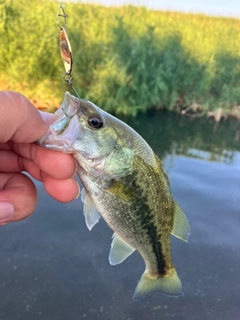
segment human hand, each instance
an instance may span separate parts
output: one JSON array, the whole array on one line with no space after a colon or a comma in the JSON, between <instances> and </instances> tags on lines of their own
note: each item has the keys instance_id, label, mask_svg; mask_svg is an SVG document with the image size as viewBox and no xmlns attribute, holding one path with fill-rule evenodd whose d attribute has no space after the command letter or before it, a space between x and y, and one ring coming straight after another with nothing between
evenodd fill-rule
<instances>
[{"instance_id":1,"label":"human hand","mask_svg":"<svg viewBox=\"0 0 240 320\"><path fill-rule=\"evenodd\" d=\"M45 190L54 198L61 202L68 202L76 198L79 194L80 189L74 177L75 171L75 162L70 154L66 154L56 151L45 149L33 143L41 138L48 130L48 125L56 119L54 115L46 113L40 113L25 97L20 94L15 92L6 91L0 93L0 226L10 222L20 220L25 218L32 214L36 207L37 201L37 191L35 186L29 177L21 172L26 171L33 177L38 180L43 182Z\"/></svg>"}]
</instances>

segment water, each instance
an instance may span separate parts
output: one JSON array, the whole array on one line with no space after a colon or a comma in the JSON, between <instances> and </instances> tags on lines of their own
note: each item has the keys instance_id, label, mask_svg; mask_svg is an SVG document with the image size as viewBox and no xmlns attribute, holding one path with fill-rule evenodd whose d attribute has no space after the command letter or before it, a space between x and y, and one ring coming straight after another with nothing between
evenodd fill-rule
<instances>
[{"instance_id":1,"label":"water","mask_svg":"<svg viewBox=\"0 0 240 320\"><path fill-rule=\"evenodd\" d=\"M97 319L104 320L116 319L123 320L167 320L171 319L186 320L223 320L227 319L238 320L240 312L240 239L239 233L240 223L240 164L239 125L233 122L226 122L218 126L203 120L187 120L171 114L157 113L126 121L132 126L147 140L162 160L169 175L174 196L186 213L192 226L192 234L188 244L172 237L171 243L173 260L183 284L185 296L173 299L160 294L154 294L134 303L131 298L137 283L144 269L143 262L137 251L119 266L109 266L108 257L112 232L102 220L90 233L86 227L82 212L83 208L80 199L65 205L58 203L45 194L40 183L37 183L39 194L39 203L34 215L26 220L3 227L0 231L1 254L0 269L0 320L30 320L34 319L55 320Z\"/></svg>"}]
</instances>

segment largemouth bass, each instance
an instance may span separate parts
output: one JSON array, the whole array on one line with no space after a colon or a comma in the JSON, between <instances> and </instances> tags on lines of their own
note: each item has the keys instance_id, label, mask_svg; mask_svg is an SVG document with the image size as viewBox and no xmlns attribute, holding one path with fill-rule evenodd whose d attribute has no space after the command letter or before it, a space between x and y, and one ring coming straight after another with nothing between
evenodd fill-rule
<instances>
[{"instance_id":1,"label":"largemouth bass","mask_svg":"<svg viewBox=\"0 0 240 320\"><path fill-rule=\"evenodd\" d=\"M72 153L78 164L78 174L84 188L81 195L84 205L84 213L86 224L90 230L99 220L101 215L114 232L109 257L110 264L115 265L121 263L136 250L140 253L145 263L146 269L139 281L133 296L134 301L154 292L161 292L167 295L177 296L183 294L182 285L171 260L170 247L170 233L186 242L190 233L190 225L183 211L174 200L171 193L169 181L160 161L145 140L130 127L123 122L102 110L89 101L78 99L66 92L63 103L56 113L59 117L56 122L51 125L46 135L38 143L47 148Z\"/></svg>"}]
</instances>

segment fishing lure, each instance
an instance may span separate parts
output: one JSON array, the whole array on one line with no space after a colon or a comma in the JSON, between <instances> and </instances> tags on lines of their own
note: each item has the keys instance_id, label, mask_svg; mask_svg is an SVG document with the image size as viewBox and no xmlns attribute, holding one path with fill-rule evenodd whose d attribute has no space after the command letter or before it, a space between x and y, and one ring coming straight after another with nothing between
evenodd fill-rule
<instances>
[{"instance_id":1,"label":"fishing lure","mask_svg":"<svg viewBox=\"0 0 240 320\"><path fill-rule=\"evenodd\" d=\"M68 37L66 29L67 25L67 17L68 17L64 9L62 4L60 4L58 15L58 24L60 31L59 36L60 52L64 66L65 70L65 72L63 76L64 81L68 83L69 84L80 101L80 97L78 93L74 87L72 83L73 76L72 75L73 62L71 45ZM74 108L74 112L72 113L67 114L67 110L64 110L65 115L68 117L73 117L78 111L80 106L80 102L79 101L79 106Z\"/></svg>"}]
</instances>

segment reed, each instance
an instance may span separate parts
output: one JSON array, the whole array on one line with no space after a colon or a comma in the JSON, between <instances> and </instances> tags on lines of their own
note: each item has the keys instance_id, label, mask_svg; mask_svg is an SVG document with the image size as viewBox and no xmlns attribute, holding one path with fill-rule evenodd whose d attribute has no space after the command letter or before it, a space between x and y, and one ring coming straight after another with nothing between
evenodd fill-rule
<instances>
[{"instance_id":1,"label":"reed","mask_svg":"<svg viewBox=\"0 0 240 320\"><path fill-rule=\"evenodd\" d=\"M151 11L144 8L130 6L118 8L92 5L67 3L65 7L68 17L67 29L72 46L74 63L73 72L75 86L81 96L91 100L110 113L135 115L139 112L145 112L149 109L165 109L184 113L189 112L212 115L217 119L225 115L240 116L240 21L236 19L218 18L194 14L186 14L175 12ZM57 16L59 3L55 1L37 0L26 2L26 0L5 0L0 5L0 35L1 39L0 54L0 78L1 88L21 91L38 106L53 108L59 104L67 87L64 83L62 77L64 71L59 52Z\"/></svg>"}]
</instances>

